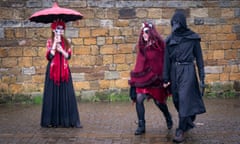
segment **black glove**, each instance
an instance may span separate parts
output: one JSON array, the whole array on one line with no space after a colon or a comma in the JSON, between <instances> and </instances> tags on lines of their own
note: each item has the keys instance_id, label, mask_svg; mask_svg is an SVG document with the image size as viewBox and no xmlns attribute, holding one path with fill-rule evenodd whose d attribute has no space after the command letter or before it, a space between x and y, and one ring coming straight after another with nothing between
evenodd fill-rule
<instances>
[{"instance_id":1,"label":"black glove","mask_svg":"<svg viewBox=\"0 0 240 144\"><path fill-rule=\"evenodd\" d=\"M201 95L204 96L205 89L205 85L204 80L201 80L200 83Z\"/></svg>"},{"instance_id":2,"label":"black glove","mask_svg":"<svg viewBox=\"0 0 240 144\"><path fill-rule=\"evenodd\" d=\"M136 91L136 87L134 86L130 86L130 93L129 93L131 100L135 102L136 100L137 95Z\"/></svg>"},{"instance_id":3,"label":"black glove","mask_svg":"<svg viewBox=\"0 0 240 144\"><path fill-rule=\"evenodd\" d=\"M201 80L200 83L200 88L205 88L205 84L204 80Z\"/></svg>"}]
</instances>

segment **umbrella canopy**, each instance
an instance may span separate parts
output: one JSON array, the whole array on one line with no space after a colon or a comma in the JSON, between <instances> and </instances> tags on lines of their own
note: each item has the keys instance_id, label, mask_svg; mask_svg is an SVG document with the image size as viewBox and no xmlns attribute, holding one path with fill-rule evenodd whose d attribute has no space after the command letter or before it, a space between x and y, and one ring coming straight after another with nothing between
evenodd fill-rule
<instances>
[{"instance_id":1,"label":"umbrella canopy","mask_svg":"<svg viewBox=\"0 0 240 144\"><path fill-rule=\"evenodd\" d=\"M53 8L49 8L35 12L29 19L31 21L41 23L51 23L56 20L58 20L58 19L63 21L66 22L78 20L83 18L83 15L80 13L76 11L71 9L63 8L59 7L57 3L55 2L52 7Z\"/></svg>"}]
</instances>

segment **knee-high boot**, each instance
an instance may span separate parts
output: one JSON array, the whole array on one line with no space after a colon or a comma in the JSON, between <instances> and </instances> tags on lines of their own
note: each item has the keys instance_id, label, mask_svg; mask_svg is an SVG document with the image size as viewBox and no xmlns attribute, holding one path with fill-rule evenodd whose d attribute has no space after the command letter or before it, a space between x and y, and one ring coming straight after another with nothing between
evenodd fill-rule
<instances>
[{"instance_id":1,"label":"knee-high boot","mask_svg":"<svg viewBox=\"0 0 240 144\"><path fill-rule=\"evenodd\" d=\"M167 124L167 128L170 129L172 128L173 124L172 118L170 113L166 104L158 103L160 102L155 102L155 103L162 112L165 118Z\"/></svg>"},{"instance_id":2,"label":"knee-high boot","mask_svg":"<svg viewBox=\"0 0 240 144\"><path fill-rule=\"evenodd\" d=\"M145 133L145 120L139 120L138 123L138 127L135 132L135 135L140 135L144 133Z\"/></svg>"},{"instance_id":3,"label":"knee-high boot","mask_svg":"<svg viewBox=\"0 0 240 144\"><path fill-rule=\"evenodd\" d=\"M135 135L140 135L144 133L145 133L145 110L143 102L144 102L145 96L144 94L137 94L136 109L137 114L138 118L138 126L135 132Z\"/></svg>"}]
</instances>

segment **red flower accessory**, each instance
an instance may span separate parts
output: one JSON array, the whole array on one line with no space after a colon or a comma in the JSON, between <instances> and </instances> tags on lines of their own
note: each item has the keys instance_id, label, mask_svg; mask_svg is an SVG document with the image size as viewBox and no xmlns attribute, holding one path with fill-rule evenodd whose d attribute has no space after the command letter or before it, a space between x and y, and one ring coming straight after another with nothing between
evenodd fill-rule
<instances>
[{"instance_id":1,"label":"red flower accessory","mask_svg":"<svg viewBox=\"0 0 240 144\"><path fill-rule=\"evenodd\" d=\"M52 30L54 30L58 27L56 26L62 26L64 30L65 28L65 23L62 21L54 21L51 25Z\"/></svg>"}]
</instances>

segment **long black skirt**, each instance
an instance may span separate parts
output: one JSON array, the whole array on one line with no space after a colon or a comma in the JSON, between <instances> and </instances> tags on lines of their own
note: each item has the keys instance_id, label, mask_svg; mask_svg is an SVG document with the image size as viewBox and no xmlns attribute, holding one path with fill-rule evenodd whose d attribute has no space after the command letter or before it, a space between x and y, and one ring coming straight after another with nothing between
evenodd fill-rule
<instances>
[{"instance_id":1,"label":"long black skirt","mask_svg":"<svg viewBox=\"0 0 240 144\"><path fill-rule=\"evenodd\" d=\"M56 85L53 80L50 79L50 74L49 69L50 71L50 65L48 65L47 68L45 82L43 100L42 110L41 117L41 126L44 127L81 127L80 121L77 104L74 90L70 70L69 71L69 81L67 82L61 82L60 85Z\"/></svg>"}]
</instances>

